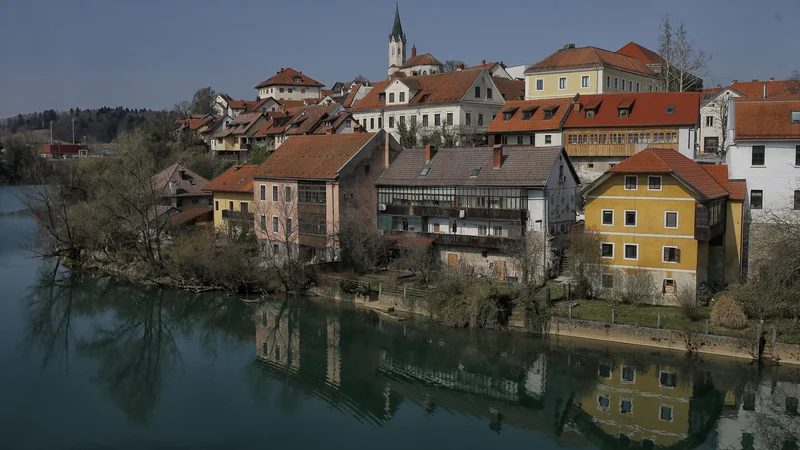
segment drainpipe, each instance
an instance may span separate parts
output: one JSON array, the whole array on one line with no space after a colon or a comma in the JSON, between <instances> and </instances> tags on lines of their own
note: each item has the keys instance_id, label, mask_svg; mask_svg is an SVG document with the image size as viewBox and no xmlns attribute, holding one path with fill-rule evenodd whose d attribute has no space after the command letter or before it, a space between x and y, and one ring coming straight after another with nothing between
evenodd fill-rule
<instances>
[{"instance_id":1,"label":"drainpipe","mask_svg":"<svg viewBox=\"0 0 800 450\"><path fill-rule=\"evenodd\" d=\"M543 280L546 276L547 248L547 230L549 226L548 223L548 210L547 206L548 198L548 193L547 189L543 189L544 201L544 211L542 223L543 227Z\"/></svg>"}]
</instances>

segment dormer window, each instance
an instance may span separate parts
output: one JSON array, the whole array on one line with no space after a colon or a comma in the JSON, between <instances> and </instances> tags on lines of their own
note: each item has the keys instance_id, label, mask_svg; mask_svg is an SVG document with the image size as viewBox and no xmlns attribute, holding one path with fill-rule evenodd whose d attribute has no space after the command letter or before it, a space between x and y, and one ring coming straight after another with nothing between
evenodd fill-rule
<instances>
[{"instance_id":1,"label":"dormer window","mask_svg":"<svg viewBox=\"0 0 800 450\"><path fill-rule=\"evenodd\" d=\"M585 118L594 118L595 116L595 110L593 109L589 109L585 111Z\"/></svg>"},{"instance_id":2,"label":"dormer window","mask_svg":"<svg viewBox=\"0 0 800 450\"><path fill-rule=\"evenodd\" d=\"M302 82L302 78L298 76L295 76L293 79L294 82Z\"/></svg>"},{"instance_id":3,"label":"dormer window","mask_svg":"<svg viewBox=\"0 0 800 450\"><path fill-rule=\"evenodd\" d=\"M516 111L517 111L518 107L512 107L502 111L504 121L508 121L512 118Z\"/></svg>"},{"instance_id":4,"label":"dormer window","mask_svg":"<svg viewBox=\"0 0 800 450\"><path fill-rule=\"evenodd\" d=\"M558 108L558 106L550 106L544 110L544 120L548 120L552 119L554 115Z\"/></svg>"},{"instance_id":5,"label":"dormer window","mask_svg":"<svg viewBox=\"0 0 800 450\"><path fill-rule=\"evenodd\" d=\"M670 105L666 107L666 114L674 114L675 108L673 105Z\"/></svg>"},{"instance_id":6,"label":"dormer window","mask_svg":"<svg viewBox=\"0 0 800 450\"><path fill-rule=\"evenodd\" d=\"M625 108L619 108L618 111L618 117L629 117L629 109Z\"/></svg>"},{"instance_id":7,"label":"dormer window","mask_svg":"<svg viewBox=\"0 0 800 450\"><path fill-rule=\"evenodd\" d=\"M418 102L418 103L422 103L426 101L427 101L430 96L430 94L425 94L423 95L422 95Z\"/></svg>"},{"instance_id":8,"label":"dormer window","mask_svg":"<svg viewBox=\"0 0 800 450\"><path fill-rule=\"evenodd\" d=\"M400 92L399 95L399 100L401 103L405 102L405 92Z\"/></svg>"},{"instance_id":9,"label":"dormer window","mask_svg":"<svg viewBox=\"0 0 800 450\"><path fill-rule=\"evenodd\" d=\"M380 93L379 96L379 101L384 102L385 102L386 98L386 94L384 93Z\"/></svg>"},{"instance_id":10,"label":"dormer window","mask_svg":"<svg viewBox=\"0 0 800 450\"><path fill-rule=\"evenodd\" d=\"M333 123L333 121L326 121L325 124L326 127L332 127Z\"/></svg>"},{"instance_id":11,"label":"dormer window","mask_svg":"<svg viewBox=\"0 0 800 450\"><path fill-rule=\"evenodd\" d=\"M513 113L507 112L503 114L504 121L508 121L512 119Z\"/></svg>"},{"instance_id":12,"label":"dormer window","mask_svg":"<svg viewBox=\"0 0 800 450\"><path fill-rule=\"evenodd\" d=\"M532 112L528 111L524 111L526 112L523 112L523 115L522 119L525 120L530 120L532 116Z\"/></svg>"},{"instance_id":13,"label":"dormer window","mask_svg":"<svg viewBox=\"0 0 800 450\"><path fill-rule=\"evenodd\" d=\"M792 111L791 114L791 123L794 124L800 124L800 111Z\"/></svg>"}]
</instances>

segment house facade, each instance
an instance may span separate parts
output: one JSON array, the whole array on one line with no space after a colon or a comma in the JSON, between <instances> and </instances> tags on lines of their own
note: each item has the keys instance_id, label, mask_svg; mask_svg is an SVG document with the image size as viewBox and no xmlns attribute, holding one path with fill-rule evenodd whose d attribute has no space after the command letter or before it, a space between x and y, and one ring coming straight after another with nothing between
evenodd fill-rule
<instances>
[{"instance_id":1,"label":"house facade","mask_svg":"<svg viewBox=\"0 0 800 450\"><path fill-rule=\"evenodd\" d=\"M245 160L252 145L255 141L255 136L257 131L268 122L268 116L260 112L246 112L238 115L226 125L220 128L213 136L214 142L211 147L217 156L233 158L239 161Z\"/></svg>"},{"instance_id":2,"label":"house facade","mask_svg":"<svg viewBox=\"0 0 800 450\"><path fill-rule=\"evenodd\" d=\"M162 204L181 211L189 209L202 208L208 209L211 201L211 194L203 190L209 181L189 169L181 162L177 162L153 176L152 181L155 192L162 200Z\"/></svg>"},{"instance_id":3,"label":"house facade","mask_svg":"<svg viewBox=\"0 0 800 450\"><path fill-rule=\"evenodd\" d=\"M505 102L501 91L486 70L482 69L464 70L441 74L412 77L395 77L379 83L351 108L352 115L364 129L370 132L384 130L392 134L395 139L400 140L400 127L416 127L419 143L422 136L438 130L458 130L466 126L478 133L483 133Z\"/></svg>"},{"instance_id":4,"label":"house facade","mask_svg":"<svg viewBox=\"0 0 800 450\"><path fill-rule=\"evenodd\" d=\"M579 95L575 101L563 125L563 138L566 150L578 170L588 178L595 178L623 160L648 147L668 148L676 151L693 160L697 141L697 130L699 118L699 104L701 93L672 93L658 93Z\"/></svg>"},{"instance_id":5,"label":"house facade","mask_svg":"<svg viewBox=\"0 0 800 450\"><path fill-rule=\"evenodd\" d=\"M648 148L616 165L584 190L585 201L586 229L599 233L602 239L600 252L604 267L597 283L606 291L621 288L623 276L633 270L650 271L662 302L672 302L678 292L695 292L701 283L714 282L727 283L738 279L742 265L742 235L744 183L728 180L725 166L703 166L670 149Z\"/></svg>"},{"instance_id":6,"label":"house facade","mask_svg":"<svg viewBox=\"0 0 800 450\"><path fill-rule=\"evenodd\" d=\"M213 202L213 223L216 230L231 232L247 228L252 229L253 223L253 173L259 165L237 165L230 168L208 183L204 189L212 194Z\"/></svg>"},{"instance_id":7,"label":"house facade","mask_svg":"<svg viewBox=\"0 0 800 450\"><path fill-rule=\"evenodd\" d=\"M374 229L376 225L376 196L373 184L381 170L400 149L398 143L384 132L360 133L309 136L296 136L289 139L266 160L253 174L255 198L254 214L256 233L266 254L275 257L300 258L304 260L329 261L339 259L337 234L343 221L352 221Z\"/></svg>"},{"instance_id":8,"label":"house facade","mask_svg":"<svg viewBox=\"0 0 800 450\"><path fill-rule=\"evenodd\" d=\"M256 86L259 99L270 98L274 98L278 100L301 100L309 98L321 98L324 85L318 81L300 72L290 68L281 68L276 74Z\"/></svg>"},{"instance_id":9,"label":"house facade","mask_svg":"<svg viewBox=\"0 0 800 450\"><path fill-rule=\"evenodd\" d=\"M572 43L559 50L525 70L526 90L526 99L565 97L572 97L576 94L634 93L658 91L658 87L654 72L638 59L628 56L594 47L576 48Z\"/></svg>"},{"instance_id":10,"label":"house facade","mask_svg":"<svg viewBox=\"0 0 800 450\"><path fill-rule=\"evenodd\" d=\"M730 99L730 108L728 128L728 138L730 142L726 157L731 179L747 179L748 192L747 201L752 221L756 223L770 223L779 218L794 218L800 215L800 96L793 99L754 99L740 98Z\"/></svg>"},{"instance_id":11,"label":"house facade","mask_svg":"<svg viewBox=\"0 0 800 450\"><path fill-rule=\"evenodd\" d=\"M434 149L429 145L422 149L405 149L381 174L375 182L378 194L378 227L383 233L399 237L430 239L442 263L453 268L469 266L481 274L503 280L522 280L524 269L505 250L524 239L544 239L554 254L560 252L566 243L566 238L575 220L575 192L578 180L566 154L561 147L524 148L499 145L492 147ZM543 259L550 265L550 259L543 252Z\"/></svg>"},{"instance_id":12,"label":"house facade","mask_svg":"<svg viewBox=\"0 0 800 450\"><path fill-rule=\"evenodd\" d=\"M562 129L573 103L574 98L564 97L566 98L507 101L487 129L487 134L496 137L489 142L497 142L498 137L503 145L527 145L543 147L548 146L562 146Z\"/></svg>"}]
</instances>

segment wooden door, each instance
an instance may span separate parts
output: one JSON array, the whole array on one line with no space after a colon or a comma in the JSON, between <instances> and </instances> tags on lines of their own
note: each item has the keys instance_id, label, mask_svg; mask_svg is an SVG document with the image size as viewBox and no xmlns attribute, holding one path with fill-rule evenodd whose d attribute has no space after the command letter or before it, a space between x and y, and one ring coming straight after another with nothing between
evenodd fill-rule
<instances>
[{"instance_id":1,"label":"wooden door","mask_svg":"<svg viewBox=\"0 0 800 450\"><path fill-rule=\"evenodd\" d=\"M448 266L453 269L456 269L458 264L458 258L457 254L452 253L448 253Z\"/></svg>"},{"instance_id":2,"label":"wooden door","mask_svg":"<svg viewBox=\"0 0 800 450\"><path fill-rule=\"evenodd\" d=\"M500 280L505 280L506 276L506 261L496 261L493 265L493 274L495 279Z\"/></svg>"}]
</instances>

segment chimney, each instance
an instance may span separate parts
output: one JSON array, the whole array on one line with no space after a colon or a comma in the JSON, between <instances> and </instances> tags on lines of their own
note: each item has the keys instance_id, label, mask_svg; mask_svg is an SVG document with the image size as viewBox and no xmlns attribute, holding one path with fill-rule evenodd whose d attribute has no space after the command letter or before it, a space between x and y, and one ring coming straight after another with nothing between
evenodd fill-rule
<instances>
[{"instance_id":1,"label":"chimney","mask_svg":"<svg viewBox=\"0 0 800 450\"><path fill-rule=\"evenodd\" d=\"M493 147L493 169L500 169L502 165L503 153L503 144L495 144Z\"/></svg>"},{"instance_id":2,"label":"chimney","mask_svg":"<svg viewBox=\"0 0 800 450\"><path fill-rule=\"evenodd\" d=\"M417 53L415 44L414 46L413 44L411 51L411 56L414 57L415 57Z\"/></svg>"},{"instance_id":3,"label":"chimney","mask_svg":"<svg viewBox=\"0 0 800 450\"><path fill-rule=\"evenodd\" d=\"M575 44L573 43L567 43L562 47L565 49L573 49L575 48Z\"/></svg>"},{"instance_id":4,"label":"chimney","mask_svg":"<svg viewBox=\"0 0 800 450\"><path fill-rule=\"evenodd\" d=\"M760 80L756 79L753 79L752 82L757 82Z\"/></svg>"},{"instance_id":5,"label":"chimney","mask_svg":"<svg viewBox=\"0 0 800 450\"><path fill-rule=\"evenodd\" d=\"M482 66L485 66L486 64L486 60L484 60L486 59L482 60Z\"/></svg>"},{"instance_id":6,"label":"chimney","mask_svg":"<svg viewBox=\"0 0 800 450\"><path fill-rule=\"evenodd\" d=\"M384 161L385 167L389 168L390 162L390 138L389 133L383 131L385 134L385 142L384 157Z\"/></svg>"},{"instance_id":7,"label":"chimney","mask_svg":"<svg viewBox=\"0 0 800 450\"><path fill-rule=\"evenodd\" d=\"M766 98L767 96L767 86L765 82L763 85L763 89L762 98Z\"/></svg>"},{"instance_id":8,"label":"chimney","mask_svg":"<svg viewBox=\"0 0 800 450\"><path fill-rule=\"evenodd\" d=\"M426 160L425 164L429 164L435 155L436 151L435 147L431 146L430 144L426 144L425 151Z\"/></svg>"},{"instance_id":9,"label":"chimney","mask_svg":"<svg viewBox=\"0 0 800 450\"><path fill-rule=\"evenodd\" d=\"M466 66L462 63L460 63L456 65L456 70L458 70L459 71L464 69L465 67Z\"/></svg>"},{"instance_id":10,"label":"chimney","mask_svg":"<svg viewBox=\"0 0 800 450\"><path fill-rule=\"evenodd\" d=\"M770 77L769 80L770 81L775 81L775 78L774 77Z\"/></svg>"}]
</instances>

